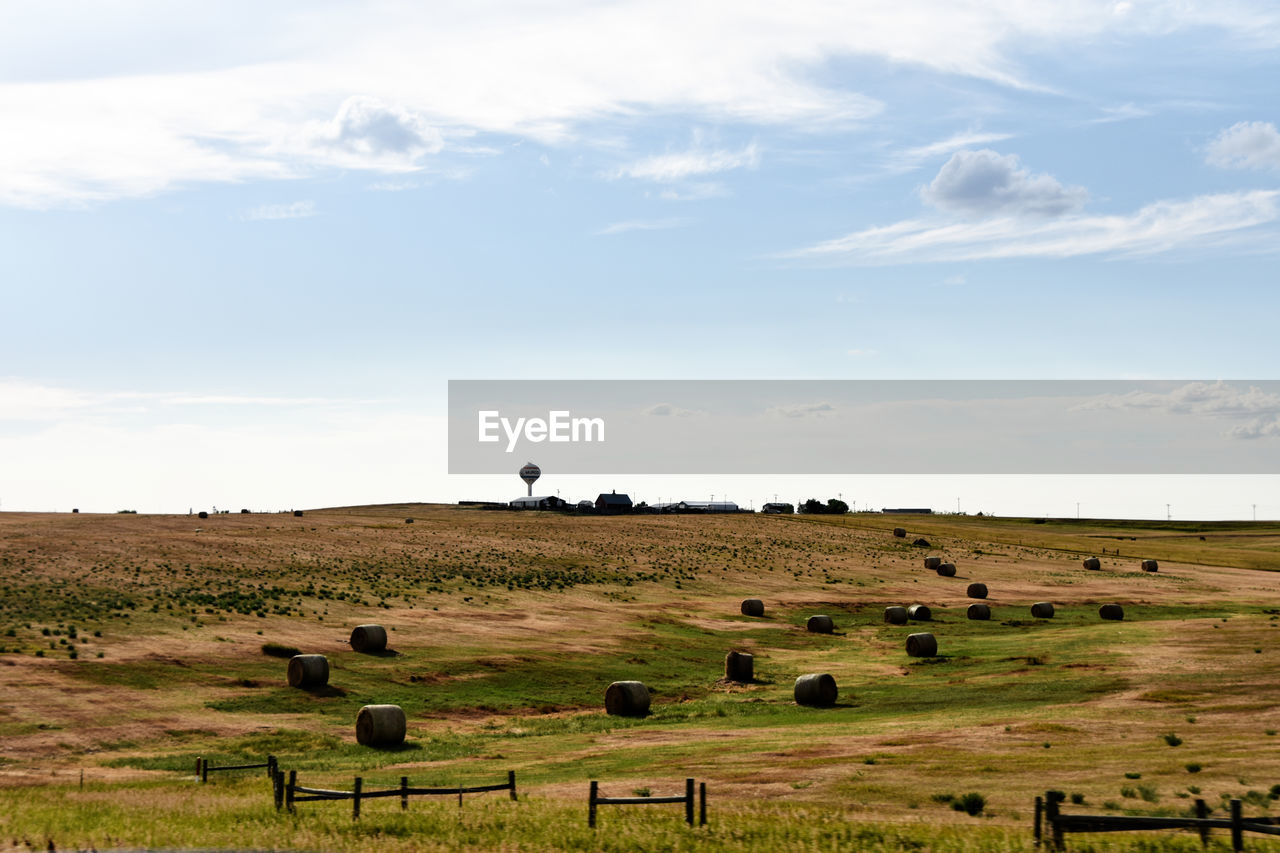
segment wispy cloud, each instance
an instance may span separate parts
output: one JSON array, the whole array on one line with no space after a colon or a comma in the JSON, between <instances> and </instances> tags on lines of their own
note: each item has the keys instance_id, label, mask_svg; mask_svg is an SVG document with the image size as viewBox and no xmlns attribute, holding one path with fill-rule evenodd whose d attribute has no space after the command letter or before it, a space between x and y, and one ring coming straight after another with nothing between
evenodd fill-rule
<instances>
[{"instance_id":1,"label":"wispy cloud","mask_svg":"<svg viewBox=\"0 0 1280 853\"><path fill-rule=\"evenodd\" d=\"M615 170L611 176L615 178L625 177L666 183L743 168L756 168L760 161L760 153L756 144L752 143L737 151L718 149L708 150L696 149L647 157Z\"/></svg>"},{"instance_id":2,"label":"wispy cloud","mask_svg":"<svg viewBox=\"0 0 1280 853\"><path fill-rule=\"evenodd\" d=\"M1003 133L965 131L932 143L903 150L899 156L903 161L915 163L963 149L1006 140L1013 138L1013 134Z\"/></svg>"},{"instance_id":3,"label":"wispy cloud","mask_svg":"<svg viewBox=\"0 0 1280 853\"><path fill-rule=\"evenodd\" d=\"M783 254L778 257L860 265L1015 258L1063 258L1088 255L1146 255L1214 245L1253 237L1253 245L1262 250L1274 249L1275 229L1263 231L1258 227L1274 223L1280 216L1280 191L1258 190L1155 202L1131 214L1107 215L1076 214L1050 219L1007 216L976 221L951 222L916 219L866 229Z\"/></svg>"},{"instance_id":4,"label":"wispy cloud","mask_svg":"<svg viewBox=\"0 0 1280 853\"><path fill-rule=\"evenodd\" d=\"M264 221L294 219L310 217L316 215L317 211L315 203L309 200L305 200L282 204L267 204L256 207L243 213L241 218L246 221Z\"/></svg>"},{"instance_id":5,"label":"wispy cloud","mask_svg":"<svg viewBox=\"0 0 1280 853\"><path fill-rule=\"evenodd\" d=\"M835 407L827 401L807 404L790 404L772 407L768 408L765 413L769 415L790 418L822 418L836 411Z\"/></svg>"},{"instance_id":6,"label":"wispy cloud","mask_svg":"<svg viewBox=\"0 0 1280 853\"><path fill-rule=\"evenodd\" d=\"M681 216L661 219L649 220L631 220L612 223L594 233L599 236L615 235L633 231L641 231L664 230L685 227L692 221Z\"/></svg>"}]
</instances>

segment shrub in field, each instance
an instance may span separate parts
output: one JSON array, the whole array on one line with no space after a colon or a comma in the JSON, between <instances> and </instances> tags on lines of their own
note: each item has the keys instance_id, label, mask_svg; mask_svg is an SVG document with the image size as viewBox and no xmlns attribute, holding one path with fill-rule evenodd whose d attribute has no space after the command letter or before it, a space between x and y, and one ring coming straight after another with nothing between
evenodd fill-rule
<instances>
[{"instance_id":1,"label":"shrub in field","mask_svg":"<svg viewBox=\"0 0 1280 853\"><path fill-rule=\"evenodd\" d=\"M291 658L302 653L297 648L274 642L267 642L262 645L261 649L263 654L276 657L287 658Z\"/></svg>"}]
</instances>

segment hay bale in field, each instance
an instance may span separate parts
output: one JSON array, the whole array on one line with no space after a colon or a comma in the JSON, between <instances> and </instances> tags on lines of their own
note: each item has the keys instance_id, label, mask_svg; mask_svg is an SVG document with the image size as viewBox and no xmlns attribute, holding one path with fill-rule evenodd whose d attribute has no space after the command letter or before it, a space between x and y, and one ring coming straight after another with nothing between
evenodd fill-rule
<instances>
[{"instance_id":1,"label":"hay bale in field","mask_svg":"<svg viewBox=\"0 0 1280 853\"><path fill-rule=\"evenodd\" d=\"M984 583L976 582L968 585L966 591L967 597L977 599L986 599L988 596L988 588Z\"/></svg>"},{"instance_id":2,"label":"hay bale in field","mask_svg":"<svg viewBox=\"0 0 1280 853\"><path fill-rule=\"evenodd\" d=\"M764 607L762 599L753 598L743 599L741 606L741 614L754 617L762 617L764 614Z\"/></svg>"},{"instance_id":3,"label":"hay bale in field","mask_svg":"<svg viewBox=\"0 0 1280 853\"><path fill-rule=\"evenodd\" d=\"M908 613L907 608L900 606L891 606L885 608L884 615L884 620L886 623L898 625L906 624L908 620Z\"/></svg>"},{"instance_id":4,"label":"hay bale in field","mask_svg":"<svg viewBox=\"0 0 1280 853\"><path fill-rule=\"evenodd\" d=\"M936 657L938 649L936 638L930 633L924 632L910 634L906 641L906 650L908 655L915 657Z\"/></svg>"},{"instance_id":5,"label":"hay bale in field","mask_svg":"<svg viewBox=\"0 0 1280 853\"><path fill-rule=\"evenodd\" d=\"M743 683L750 683L754 681L754 655L745 652L731 651L726 655L725 664L725 680Z\"/></svg>"},{"instance_id":6,"label":"hay bale in field","mask_svg":"<svg viewBox=\"0 0 1280 853\"><path fill-rule=\"evenodd\" d=\"M618 681L610 684L605 693L605 706L607 714L618 716L644 716L648 714L650 705L650 692L642 682L636 681Z\"/></svg>"},{"instance_id":7,"label":"hay bale in field","mask_svg":"<svg viewBox=\"0 0 1280 853\"><path fill-rule=\"evenodd\" d=\"M984 603L973 603L967 607L966 615L969 620L989 620L991 615L990 607Z\"/></svg>"},{"instance_id":8,"label":"hay bale in field","mask_svg":"<svg viewBox=\"0 0 1280 853\"><path fill-rule=\"evenodd\" d=\"M1102 620L1121 621L1124 617L1124 613L1121 605L1112 603L1102 605L1099 609L1099 615Z\"/></svg>"},{"instance_id":9,"label":"hay bale in field","mask_svg":"<svg viewBox=\"0 0 1280 853\"><path fill-rule=\"evenodd\" d=\"M904 528L898 527L893 529L892 535L897 538L906 538L906 531Z\"/></svg>"},{"instance_id":10,"label":"hay bale in field","mask_svg":"<svg viewBox=\"0 0 1280 853\"><path fill-rule=\"evenodd\" d=\"M802 705L820 707L827 707L835 704L838 697L838 690L834 678L829 674L805 674L797 678L794 688L794 699L797 704Z\"/></svg>"},{"instance_id":11,"label":"hay bale in field","mask_svg":"<svg viewBox=\"0 0 1280 853\"><path fill-rule=\"evenodd\" d=\"M415 519L411 517L405 519L405 523L408 524L413 524L415 521Z\"/></svg>"},{"instance_id":12,"label":"hay bale in field","mask_svg":"<svg viewBox=\"0 0 1280 853\"><path fill-rule=\"evenodd\" d=\"M352 631L349 642L354 651L365 653L376 653L384 651L387 645L387 634L384 627L374 624L359 625Z\"/></svg>"},{"instance_id":13,"label":"hay bale in field","mask_svg":"<svg viewBox=\"0 0 1280 853\"><path fill-rule=\"evenodd\" d=\"M294 517L303 517L304 514L302 510L295 510L293 513Z\"/></svg>"},{"instance_id":14,"label":"hay bale in field","mask_svg":"<svg viewBox=\"0 0 1280 853\"><path fill-rule=\"evenodd\" d=\"M923 547L927 548L931 546L930 542L925 538L921 537L916 539L912 542L913 546L919 547Z\"/></svg>"},{"instance_id":15,"label":"hay bale in field","mask_svg":"<svg viewBox=\"0 0 1280 853\"><path fill-rule=\"evenodd\" d=\"M954 577L956 573L956 568L954 564L950 563L943 563L936 568L938 576L949 577Z\"/></svg>"},{"instance_id":16,"label":"hay bale in field","mask_svg":"<svg viewBox=\"0 0 1280 853\"><path fill-rule=\"evenodd\" d=\"M1158 562L1155 560L1143 560L1141 563L1142 570L1148 572L1158 572Z\"/></svg>"},{"instance_id":17,"label":"hay bale in field","mask_svg":"<svg viewBox=\"0 0 1280 853\"><path fill-rule=\"evenodd\" d=\"M288 663L287 678L289 686L304 689L322 687L327 685L329 676L329 665L325 656L318 654L300 654L292 657Z\"/></svg>"},{"instance_id":18,"label":"hay bale in field","mask_svg":"<svg viewBox=\"0 0 1280 853\"><path fill-rule=\"evenodd\" d=\"M931 618L931 611L929 607L922 604L915 604L907 608L908 615L911 620L918 621L929 621Z\"/></svg>"},{"instance_id":19,"label":"hay bale in field","mask_svg":"<svg viewBox=\"0 0 1280 853\"><path fill-rule=\"evenodd\" d=\"M942 565L942 557L938 556L928 556L924 558L924 567L929 570L935 570Z\"/></svg>"},{"instance_id":20,"label":"hay bale in field","mask_svg":"<svg viewBox=\"0 0 1280 853\"><path fill-rule=\"evenodd\" d=\"M834 629L834 623L830 616L824 615L813 615L807 620L806 627L809 632L818 633L832 633Z\"/></svg>"},{"instance_id":21,"label":"hay bale in field","mask_svg":"<svg viewBox=\"0 0 1280 853\"><path fill-rule=\"evenodd\" d=\"M1031 615L1036 618L1040 618L1044 619L1053 618L1055 610L1054 605L1048 602L1037 602L1031 606Z\"/></svg>"},{"instance_id":22,"label":"hay bale in field","mask_svg":"<svg viewBox=\"0 0 1280 853\"><path fill-rule=\"evenodd\" d=\"M1088 570L1101 570L1101 563L1099 559L1095 557L1091 557L1083 560L1083 567Z\"/></svg>"},{"instance_id":23,"label":"hay bale in field","mask_svg":"<svg viewBox=\"0 0 1280 853\"><path fill-rule=\"evenodd\" d=\"M202 519L206 519L210 516L207 511L200 511L198 514L198 518Z\"/></svg>"},{"instance_id":24,"label":"hay bale in field","mask_svg":"<svg viewBox=\"0 0 1280 853\"><path fill-rule=\"evenodd\" d=\"M240 514L250 514L250 510L246 508L242 508L240 511Z\"/></svg>"},{"instance_id":25,"label":"hay bale in field","mask_svg":"<svg viewBox=\"0 0 1280 853\"><path fill-rule=\"evenodd\" d=\"M396 705L367 705L362 707L358 713L356 723L356 737L359 744L367 746L384 747L398 746L404 741L407 727L405 714L401 707Z\"/></svg>"}]
</instances>

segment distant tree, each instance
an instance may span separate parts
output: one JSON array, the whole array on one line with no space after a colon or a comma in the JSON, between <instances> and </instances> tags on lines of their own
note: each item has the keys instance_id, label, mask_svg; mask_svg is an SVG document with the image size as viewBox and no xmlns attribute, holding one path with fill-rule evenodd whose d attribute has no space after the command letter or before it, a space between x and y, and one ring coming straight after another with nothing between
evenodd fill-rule
<instances>
[{"instance_id":1,"label":"distant tree","mask_svg":"<svg viewBox=\"0 0 1280 853\"><path fill-rule=\"evenodd\" d=\"M827 501L826 514L844 514L849 511L849 507L847 503L838 499L830 499Z\"/></svg>"},{"instance_id":2,"label":"distant tree","mask_svg":"<svg viewBox=\"0 0 1280 853\"><path fill-rule=\"evenodd\" d=\"M816 499L810 498L801 503L798 511L803 514L824 514L826 511L826 506Z\"/></svg>"}]
</instances>

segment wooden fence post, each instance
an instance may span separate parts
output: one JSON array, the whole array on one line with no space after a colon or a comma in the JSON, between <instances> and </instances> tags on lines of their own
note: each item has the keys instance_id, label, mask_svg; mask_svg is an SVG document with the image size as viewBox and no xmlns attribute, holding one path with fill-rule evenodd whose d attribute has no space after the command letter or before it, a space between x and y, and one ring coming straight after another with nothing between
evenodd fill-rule
<instances>
[{"instance_id":1,"label":"wooden fence post","mask_svg":"<svg viewBox=\"0 0 1280 853\"><path fill-rule=\"evenodd\" d=\"M1206 820L1208 815L1207 803L1202 799L1195 799L1195 805L1196 817L1200 820ZM1210 832L1210 827L1202 825L1198 829L1199 834L1202 845L1208 847Z\"/></svg>"},{"instance_id":2,"label":"wooden fence post","mask_svg":"<svg viewBox=\"0 0 1280 853\"><path fill-rule=\"evenodd\" d=\"M275 771L277 766L277 760L275 756L269 754L267 758L267 774L268 778L274 778Z\"/></svg>"},{"instance_id":3,"label":"wooden fence post","mask_svg":"<svg viewBox=\"0 0 1280 853\"><path fill-rule=\"evenodd\" d=\"M463 806L463 787L460 783L457 793L458 799L458 807L461 809Z\"/></svg>"},{"instance_id":4,"label":"wooden fence post","mask_svg":"<svg viewBox=\"0 0 1280 853\"><path fill-rule=\"evenodd\" d=\"M706 782L700 782L699 825L704 827L707 823L706 796Z\"/></svg>"},{"instance_id":5,"label":"wooden fence post","mask_svg":"<svg viewBox=\"0 0 1280 853\"><path fill-rule=\"evenodd\" d=\"M1243 825L1240 799L1230 799L1232 849L1237 853L1244 850L1243 837Z\"/></svg>"},{"instance_id":6,"label":"wooden fence post","mask_svg":"<svg viewBox=\"0 0 1280 853\"><path fill-rule=\"evenodd\" d=\"M294 799L296 786L297 771L292 769L289 773L288 782L285 791L285 800L288 813L295 813Z\"/></svg>"},{"instance_id":7,"label":"wooden fence post","mask_svg":"<svg viewBox=\"0 0 1280 853\"><path fill-rule=\"evenodd\" d=\"M359 819L360 814L360 808L362 785L362 777L355 777L353 789L353 820Z\"/></svg>"},{"instance_id":8,"label":"wooden fence post","mask_svg":"<svg viewBox=\"0 0 1280 853\"><path fill-rule=\"evenodd\" d=\"M1063 831L1058 821L1059 811L1059 805L1061 801L1060 792L1054 791L1048 791L1045 797L1045 820L1048 822L1051 834L1051 844L1054 850L1061 850L1063 846Z\"/></svg>"},{"instance_id":9,"label":"wooden fence post","mask_svg":"<svg viewBox=\"0 0 1280 853\"><path fill-rule=\"evenodd\" d=\"M202 759L201 768L201 783L207 783L208 779L209 763L207 759Z\"/></svg>"},{"instance_id":10,"label":"wooden fence post","mask_svg":"<svg viewBox=\"0 0 1280 853\"><path fill-rule=\"evenodd\" d=\"M691 828L694 824L694 779L687 777L685 788L686 822Z\"/></svg>"},{"instance_id":11,"label":"wooden fence post","mask_svg":"<svg viewBox=\"0 0 1280 853\"><path fill-rule=\"evenodd\" d=\"M588 826L593 829L596 825L596 813L597 807L596 803L598 792L598 782L595 780L590 780L588 822Z\"/></svg>"},{"instance_id":12,"label":"wooden fence post","mask_svg":"<svg viewBox=\"0 0 1280 853\"><path fill-rule=\"evenodd\" d=\"M1042 797L1036 795L1034 803L1033 834L1035 847L1040 847L1042 843L1042 823L1043 801Z\"/></svg>"},{"instance_id":13,"label":"wooden fence post","mask_svg":"<svg viewBox=\"0 0 1280 853\"><path fill-rule=\"evenodd\" d=\"M283 802L283 772L276 768L272 777L273 797L274 804L277 812L281 809Z\"/></svg>"},{"instance_id":14,"label":"wooden fence post","mask_svg":"<svg viewBox=\"0 0 1280 853\"><path fill-rule=\"evenodd\" d=\"M513 801L517 801L515 770L508 770L508 783L510 787L510 799Z\"/></svg>"},{"instance_id":15,"label":"wooden fence post","mask_svg":"<svg viewBox=\"0 0 1280 853\"><path fill-rule=\"evenodd\" d=\"M403 776L400 778L401 802L402 810L407 810L409 805L408 800L408 780L407 776Z\"/></svg>"},{"instance_id":16,"label":"wooden fence post","mask_svg":"<svg viewBox=\"0 0 1280 853\"><path fill-rule=\"evenodd\" d=\"M198 782L201 778L201 774L203 761L203 757L197 757L195 764L195 774Z\"/></svg>"}]
</instances>

